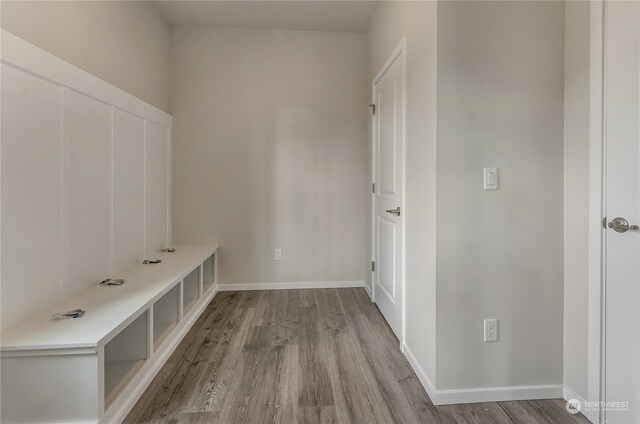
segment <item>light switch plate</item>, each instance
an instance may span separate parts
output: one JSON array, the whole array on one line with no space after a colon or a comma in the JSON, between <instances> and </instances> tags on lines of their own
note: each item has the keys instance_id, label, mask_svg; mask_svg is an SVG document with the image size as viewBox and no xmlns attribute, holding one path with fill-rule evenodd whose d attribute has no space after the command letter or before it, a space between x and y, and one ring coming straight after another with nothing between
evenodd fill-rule
<instances>
[{"instance_id":1,"label":"light switch plate","mask_svg":"<svg viewBox=\"0 0 640 424\"><path fill-rule=\"evenodd\" d=\"M484 190L498 190L498 168L484 168Z\"/></svg>"}]
</instances>

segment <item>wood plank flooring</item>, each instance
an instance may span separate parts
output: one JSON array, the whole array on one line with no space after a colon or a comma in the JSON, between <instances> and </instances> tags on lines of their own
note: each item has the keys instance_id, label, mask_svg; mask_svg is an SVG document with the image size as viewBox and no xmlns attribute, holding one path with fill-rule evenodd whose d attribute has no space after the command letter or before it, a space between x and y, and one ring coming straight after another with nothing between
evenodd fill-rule
<instances>
[{"instance_id":1,"label":"wood plank flooring","mask_svg":"<svg viewBox=\"0 0 640 424\"><path fill-rule=\"evenodd\" d=\"M588 423L582 415L568 414L562 400L507 402L441 406L434 406L398 348L398 342L375 305L371 303L364 289L318 289L233 292L218 293L128 415L125 423L275 423L290 424L351 423L355 424L428 423L466 424L509 423Z\"/></svg>"}]
</instances>

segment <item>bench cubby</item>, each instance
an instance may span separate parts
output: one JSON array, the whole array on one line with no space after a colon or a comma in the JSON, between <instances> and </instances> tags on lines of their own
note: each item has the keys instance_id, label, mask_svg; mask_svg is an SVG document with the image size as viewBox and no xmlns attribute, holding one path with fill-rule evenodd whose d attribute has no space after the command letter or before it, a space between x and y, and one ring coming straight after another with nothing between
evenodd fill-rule
<instances>
[{"instance_id":1,"label":"bench cubby","mask_svg":"<svg viewBox=\"0 0 640 424\"><path fill-rule=\"evenodd\" d=\"M176 285L159 299L159 300L154 303L153 310L153 337L154 349L157 349L158 347L171 332L178 323L180 319L180 289L179 285Z\"/></svg>"},{"instance_id":2,"label":"bench cubby","mask_svg":"<svg viewBox=\"0 0 640 424\"><path fill-rule=\"evenodd\" d=\"M149 312L145 311L112 339L104 345L104 382L105 404L106 406L110 405L113 400L140 369L149 356L148 347L148 334Z\"/></svg>"},{"instance_id":3,"label":"bench cubby","mask_svg":"<svg viewBox=\"0 0 640 424\"><path fill-rule=\"evenodd\" d=\"M198 267L188 274L184 279L182 283L183 301L183 315L186 315L190 309L200 296L200 279L201 267Z\"/></svg>"},{"instance_id":4,"label":"bench cubby","mask_svg":"<svg viewBox=\"0 0 640 424\"><path fill-rule=\"evenodd\" d=\"M110 423L122 421L173 351L216 293L215 256L217 246L205 245L201 246L176 246L175 251L157 254L162 263L149 265L137 264L111 277L126 280L122 286L101 286L97 284L59 303L4 331L1 336L0 364L2 376L0 389L2 408L0 419L2 423L26 422L33 423L56 422ZM84 316L74 319L52 320L52 314L77 308L85 310ZM207 260L209 273L208 291L202 292L202 278ZM188 314L180 313L185 301L189 308Z\"/></svg>"},{"instance_id":5,"label":"bench cubby","mask_svg":"<svg viewBox=\"0 0 640 424\"><path fill-rule=\"evenodd\" d=\"M206 292L214 283L217 279L217 252L215 252L204 261L202 265L203 273L203 292Z\"/></svg>"}]
</instances>

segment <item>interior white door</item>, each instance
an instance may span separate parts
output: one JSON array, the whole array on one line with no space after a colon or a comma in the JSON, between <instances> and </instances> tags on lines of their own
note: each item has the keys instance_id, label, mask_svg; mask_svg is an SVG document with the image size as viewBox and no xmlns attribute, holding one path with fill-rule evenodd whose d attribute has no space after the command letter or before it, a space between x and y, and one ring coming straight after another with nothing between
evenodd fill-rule
<instances>
[{"instance_id":1,"label":"interior white door","mask_svg":"<svg viewBox=\"0 0 640 424\"><path fill-rule=\"evenodd\" d=\"M620 402L620 404L608 403L605 409L605 423L640 423L640 232L636 229L625 229L630 225L640 225L640 2L612 2L605 3L605 85L604 94L606 162L606 212L608 227L605 233L605 401L610 402Z\"/></svg>"},{"instance_id":2,"label":"interior white door","mask_svg":"<svg viewBox=\"0 0 640 424\"><path fill-rule=\"evenodd\" d=\"M403 189L403 129L404 79L403 49L398 49L374 82L373 90L375 109L375 151L374 238L374 300L397 337L401 339L402 325L403 219L402 201Z\"/></svg>"}]
</instances>

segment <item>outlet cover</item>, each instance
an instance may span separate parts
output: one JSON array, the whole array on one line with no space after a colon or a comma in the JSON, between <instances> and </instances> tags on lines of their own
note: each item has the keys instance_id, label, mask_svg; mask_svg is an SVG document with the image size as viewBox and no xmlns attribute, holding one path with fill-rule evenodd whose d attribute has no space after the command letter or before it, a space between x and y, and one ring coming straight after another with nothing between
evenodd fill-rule
<instances>
[{"instance_id":1,"label":"outlet cover","mask_svg":"<svg viewBox=\"0 0 640 424\"><path fill-rule=\"evenodd\" d=\"M274 259L274 260L278 261L282 260L282 249L278 248L276 250L275 248Z\"/></svg>"},{"instance_id":2,"label":"outlet cover","mask_svg":"<svg viewBox=\"0 0 640 424\"><path fill-rule=\"evenodd\" d=\"M498 323L497 319L484 319L484 342L494 342L498 341Z\"/></svg>"}]
</instances>

